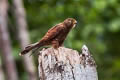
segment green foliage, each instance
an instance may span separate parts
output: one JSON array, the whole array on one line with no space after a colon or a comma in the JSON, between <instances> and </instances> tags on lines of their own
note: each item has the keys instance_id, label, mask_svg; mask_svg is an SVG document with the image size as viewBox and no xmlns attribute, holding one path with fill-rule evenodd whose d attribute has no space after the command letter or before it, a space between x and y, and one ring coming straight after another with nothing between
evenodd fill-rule
<instances>
[{"instance_id":1,"label":"green foliage","mask_svg":"<svg viewBox=\"0 0 120 80\"><path fill-rule=\"evenodd\" d=\"M88 46L96 61L98 68L97 66L99 76L99 80L118 80L120 79L119 75L120 71L120 58L119 60L120 52L120 1L118 0L24 0L24 4L27 16L27 19L30 36L32 42L35 42L40 40L47 30L56 24L60 22L69 17L73 17L73 18L77 19L78 23L77 27L71 32L69 34L65 42L65 46L70 48L77 49L79 52L82 45L85 44ZM16 50L18 49L14 48L14 52L18 52ZM15 42L14 38L13 40L13 44Z\"/></svg>"}]
</instances>

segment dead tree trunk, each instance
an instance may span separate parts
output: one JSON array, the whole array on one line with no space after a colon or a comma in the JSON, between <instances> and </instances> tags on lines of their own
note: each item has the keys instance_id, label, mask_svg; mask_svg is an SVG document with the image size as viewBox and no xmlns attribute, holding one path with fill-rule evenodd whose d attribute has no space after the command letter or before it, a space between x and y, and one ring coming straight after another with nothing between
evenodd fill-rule
<instances>
[{"instance_id":1,"label":"dead tree trunk","mask_svg":"<svg viewBox=\"0 0 120 80\"><path fill-rule=\"evenodd\" d=\"M14 10L15 17L16 21L17 28L18 30L18 34L20 42L21 48L23 49L30 43L28 35L27 25L25 11L23 5L22 0L13 0ZM30 57L26 55L26 56L23 57L25 68L28 74L28 76L29 80L37 80L37 77L34 64L32 56Z\"/></svg>"},{"instance_id":2,"label":"dead tree trunk","mask_svg":"<svg viewBox=\"0 0 120 80\"><path fill-rule=\"evenodd\" d=\"M39 61L39 65L38 70L39 68L39 74L40 80L98 80L97 74L95 61L94 60L89 52L88 48L84 45L82 48L82 52L80 55L77 51L70 49L62 47L59 48L58 51L54 50L51 48L45 49L41 51L38 59Z\"/></svg>"},{"instance_id":3,"label":"dead tree trunk","mask_svg":"<svg viewBox=\"0 0 120 80\"><path fill-rule=\"evenodd\" d=\"M12 55L11 46L10 42L9 35L7 28L7 14L8 4L7 0L0 0L0 47L2 54L1 55L2 61L5 67L5 71L7 80L18 80L16 68L14 60Z\"/></svg>"}]
</instances>

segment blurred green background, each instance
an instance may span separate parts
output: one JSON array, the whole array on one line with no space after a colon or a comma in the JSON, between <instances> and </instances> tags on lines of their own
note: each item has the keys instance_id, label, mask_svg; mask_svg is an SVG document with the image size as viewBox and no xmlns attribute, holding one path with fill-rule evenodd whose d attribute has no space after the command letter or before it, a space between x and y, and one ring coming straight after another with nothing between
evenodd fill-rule
<instances>
[{"instance_id":1,"label":"blurred green background","mask_svg":"<svg viewBox=\"0 0 120 80\"><path fill-rule=\"evenodd\" d=\"M70 32L65 42L64 43L65 47L66 47L78 50L79 52L82 50L80 50L83 44L86 44L88 47L93 56L96 61L99 80L120 80L120 0L24 0L24 5L26 12L28 26L30 39L32 44L33 43L39 41L42 37L46 33L48 29L57 24L61 22L65 19L70 17L74 18L78 21L78 25ZM15 58L17 65L18 70L20 75L21 75L21 80L25 78L26 74L26 73L23 69L23 65L20 64L22 63L21 58L18 54L20 51L20 47L17 39L15 34L16 32L16 28L13 17L12 16L12 10L11 12L12 6L10 10L9 8L9 17L10 15L9 22L9 29L12 41L13 49L13 54Z\"/></svg>"}]
</instances>

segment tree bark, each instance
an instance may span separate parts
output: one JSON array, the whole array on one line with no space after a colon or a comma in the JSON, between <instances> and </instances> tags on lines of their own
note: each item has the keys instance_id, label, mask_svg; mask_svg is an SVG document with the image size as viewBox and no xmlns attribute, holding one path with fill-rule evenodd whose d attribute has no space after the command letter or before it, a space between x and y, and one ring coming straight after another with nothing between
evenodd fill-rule
<instances>
[{"instance_id":1,"label":"tree bark","mask_svg":"<svg viewBox=\"0 0 120 80\"><path fill-rule=\"evenodd\" d=\"M5 66L5 71L7 80L18 80L16 68L14 60L12 54L10 41L9 37L8 33L9 35L7 28L7 16L8 4L7 0L0 0L0 47L2 54L1 53L3 65Z\"/></svg>"},{"instance_id":2,"label":"tree bark","mask_svg":"<svg viewBox=\"0 0 120 80\"><path fill-rule=\"evenodd\" d=\"M38 70L39 68L39 74L40 80L98 80L97 72L96 70L96 66L95 62L90 53L87 47L84 45L82 48L82 52L80 55L77 51L70 49L62 47L61 47L57 50L52 49L54 48L43 49L40 53L38 60L39 60L39 65Z\"/></svg>"},{"instance_id":3,"label":"tree bark","mask_svg":"<svg viewBox=\"0 0 120 80\"><path fill-rule=\"evenodd\" d=\"M23 5L22 0L13 0L14 10L15 17L16 21L16 25L18 29L18 34L20 43L22 50L30 43L28 33L27 27L27 23L25 17L26 19L25 11ZM37 77L34 64L32 55L30 58L29 55L25 55L27 56L23 56L23 59L26 71L27 71L29 80L37 80Z\"/></svg>"}]
</instances>

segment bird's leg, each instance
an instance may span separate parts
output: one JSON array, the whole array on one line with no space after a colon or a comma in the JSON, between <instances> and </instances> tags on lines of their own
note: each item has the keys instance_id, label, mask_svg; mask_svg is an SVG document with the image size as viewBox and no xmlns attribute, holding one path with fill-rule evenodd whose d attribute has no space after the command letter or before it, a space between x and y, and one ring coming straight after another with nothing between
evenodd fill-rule
<instances>
[{"instance_id":1,"label":"bird's leg","mask_svg":"<svg viewBox=\"0 0 120 80\"><path fill-rule=\"evenodd\" d=\"M59 57L58 59L59 55L59 42L56 40L52 42L53 51L54 51L57 61L58 61ZM57 51L57 52L56 53L56 51Z\"/></svg>"},{"instance_id":2,"label":"bird's leg","mask_svg":"<svg viewBox=\"0 0 120 80\"><path fill-rule=\"evenodd\" d=\"M64 43L63 45L64 40L63 40L59 42L59 46L62 47L64 47Z\"/></svg>"},{"instance_id":3,"label":"bird's leg","mask_svg":"<svg viewBox=\"0 0 120 80\"><path fill-rule=\"evenodd\" d=\"M64 44L63 43L58 46L63 47L64 47Z\"/></svg>"}]
</instances>

